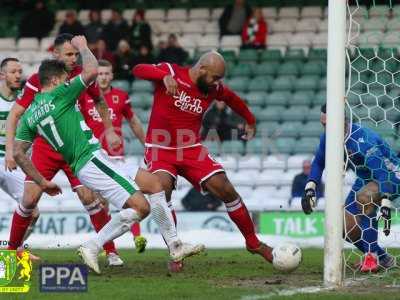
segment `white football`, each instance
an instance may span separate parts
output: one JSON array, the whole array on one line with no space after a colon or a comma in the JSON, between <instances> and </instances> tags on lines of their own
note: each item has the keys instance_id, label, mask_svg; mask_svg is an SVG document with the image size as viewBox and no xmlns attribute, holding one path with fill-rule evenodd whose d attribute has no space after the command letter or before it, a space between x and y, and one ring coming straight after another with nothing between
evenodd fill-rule
<instances>
[{"instance_id":1,"label":"white football","mask_svg":"<svg viewBox=\"0 0 400 300\"><path fill-rule=\"evenodd\" d=\"M282 243L275 247L272 252L273 258L273 267L279 271L290 272L295 270L299 265L302 259L302 253L300 247L294 244L290 243Z\"/></svg>"}]
</instances>

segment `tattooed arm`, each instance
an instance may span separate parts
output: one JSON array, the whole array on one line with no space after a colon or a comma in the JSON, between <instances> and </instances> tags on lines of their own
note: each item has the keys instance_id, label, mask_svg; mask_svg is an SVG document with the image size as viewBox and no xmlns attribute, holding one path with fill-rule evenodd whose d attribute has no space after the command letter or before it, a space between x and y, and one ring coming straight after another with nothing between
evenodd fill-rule
<instances>
[{"instance_id":1,"label":"tattooed arm","mask_svg":"<svg viewBox=\"0 0 400 300\"><path fill-rule=\"evenodd\" d=\"M84 36L76 36L71 40L71 44L79 50L82 60L82 71L81 76L86 85L88 85L96 79L98 70L98 63L96 58L93 54L88 47L86 39Z\"/></svg>"},{"instance_id":2,"label":"tattooed arm","mask_svg":"<svg viewBox=\"0 0 400 300\"><path fill-rule=\"evenodd\" d=\"M21 168L25 173L27 175L32 178L35 183L40 186L43 191L52 196L54 196L61 193L61 189L54 183L47 180L40 174L26 154L27 151L30 147L32 143L24 141L18 140L14 140L13 155L15 161Z\"/></svg>"}]
</instances>

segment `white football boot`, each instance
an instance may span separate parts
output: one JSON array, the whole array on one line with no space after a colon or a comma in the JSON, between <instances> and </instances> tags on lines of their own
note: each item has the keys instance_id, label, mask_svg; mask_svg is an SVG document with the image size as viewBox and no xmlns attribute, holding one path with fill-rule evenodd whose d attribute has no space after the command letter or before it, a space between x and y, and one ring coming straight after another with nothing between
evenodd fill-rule
<instances>
[{"instance_id":1,"label":"white football boot","mask_svg":"<svg viewBox=\"0 0 400 300\"><path fill-rule=\"evenodd\" d=\"M108 266L111 267L116 267L123 266L124 264L123 260L120 258L118 254L112 252L108 254L107 257Z\"/></svg>"},{"instance_id":2,"label":"white football boot","mask_svg":"<svg viewBox=\"0 0 400 300\"><path fill-rule=\"evenodd\" d=\"M192 256L200 253L204 251L206 247L202 244L193 245L188 243L182 243L179 239L179 241L173 243L170 248L170 256L173 261L177 262L183 260L184 258Z\"/></svg>"},{"instance_id":3,"label":"white football boot","mask_svg":"<svg viewBox=\"0 0 400 300\"><path fill-rule=\"evenodd\" d=\"M96 273L99 274L101 273L98 262L98 255L100 250L97 246L93 241L90 241L80 246L77 251L79 256L81 257L84 263Z\"/></svg>"}]
</instances>

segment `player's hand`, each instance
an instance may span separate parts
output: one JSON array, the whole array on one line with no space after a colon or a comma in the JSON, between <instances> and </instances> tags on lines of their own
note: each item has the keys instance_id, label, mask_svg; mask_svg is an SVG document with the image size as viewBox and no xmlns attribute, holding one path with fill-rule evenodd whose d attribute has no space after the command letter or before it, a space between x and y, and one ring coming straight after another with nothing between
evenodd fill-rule
<instances>
[{"instance_id":1,"label":"player's hand","mask_svg":"<svg viewBox=\"0 0 400 300\"><path fill-rule=\"evenodd\" d=\"M380 215L378 219L378 221L381 220L383 220L384 224L383 233L384 231L385 236L388 236L390 234L391 224L391 201L385 196L386 197L382 198L380 210Z\"/></svg>"},{"instance_id":2,"label":"player's hand","mask_svg":"<svg viewBox=\"0 0 400 300\"><path fill-rule=\"evenodd\" d=\"M254 137L256 129L256 125L254 124L251 125L247 124L245 126L245 134L241 137L244 139L248 141L249 140L250 140Z\"/></svg>"},{"instance_id":3,"label":"player's hand","mask_svg":"<svg viewBox=\"0 0 400 300\"><path fill-rule=\"evenodd\" d=\"M305 214L311 214L316 206L316 187L315 183L310 181L306 185L304 194L301 200L301 202L302 208Z\"/></svg>"},{"instance_id":4,"label":"player's hand","mask_svg":"<svg viewBox=\"0 0 400 300\"><path fill-rule=\"evenodd\" d=\"M13 153L12 155L11 151L6 151L5 158L5 170L7 171L11 171L17 169L17 165L13 157Z\"/></svg>"},{"instance_id":5,"label":"player's hand","mask_svg":"<svg viewBox=\"0 0 400 300\"><path fill-rule=\"evenodd\" d=\"M121 138L116 134L114 130L108 130L105 135L106 141L110 149L117 149L122 143Z\"/></svg>"},{"instance_id":6,"label":"player's hand","mask_svg":"<svg viewBox=\"0 0 400 300\"><path fill-rule=\"evenodd\" d=\"M87 47L87 41L85 37L86 36L80 35L76 35L78 36L74 36L71 41L72 46L73 46L79 50Z\"/></svg>"},{"instance_id":7,"label":"player's hand","mask_svg":"<svg viewBox=\"0 0 400 300\"><path fill-rule=\"evenodd\" d=\"M163 81L167 91L167 94L172 95L172 96L176 94L177 93L178 85L176 81L172 76L173 75L166 75L163 79Z\"/></svg>"},{"instance_id":8,"label":"player's hand","mask_svg":"<svg viewBox=\"0 0 400 300\"><path fill-rule=\"evenodd\" d=\"M51 196L55 196L62 193L62 191L60 187L56 184L50 181L44 179L40 185L40 186L43 191Z\"/></svg>"}]
</instances>

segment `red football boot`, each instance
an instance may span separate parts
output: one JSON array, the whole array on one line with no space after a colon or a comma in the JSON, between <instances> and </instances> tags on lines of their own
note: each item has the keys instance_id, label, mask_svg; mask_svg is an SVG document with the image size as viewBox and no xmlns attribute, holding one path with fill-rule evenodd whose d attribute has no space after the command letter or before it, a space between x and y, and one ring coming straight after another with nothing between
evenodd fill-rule
<instances>
[{"instance_id":1,"label":"red football boot","mask_svg":"<svg viewBox=\"0 0 400 300\"><path fill-rule=\"evenodd\" d=\"M375 254L371 253L367 253L365 256L363 261L361 265L360 272L364 273L368 273L370 272L374 273L377 272L379 267L377 258Z\"/></svg>"},{"instance_id":2,"label":"red football boot","mask_svg":"<svg viewBox=\"0 0 400 300\"><path fill-rule=\"evenodd\" d=\"M271 263L272 263L273 258L272 253L272 248L264 243L260 242L259 246L257 248L253 249L250 248L246 245L247 250L251 253L254 254L258 254L264 258L266 260Z\"/></svg>"}]
</instances>

